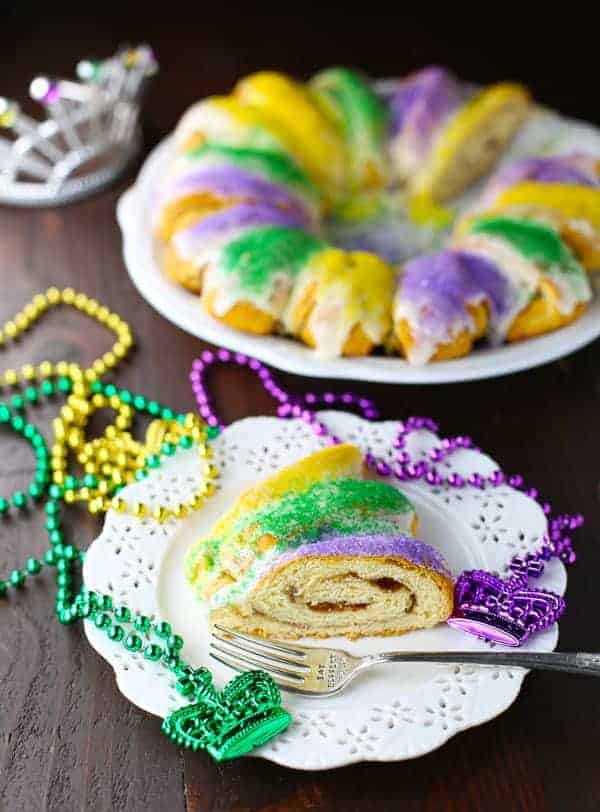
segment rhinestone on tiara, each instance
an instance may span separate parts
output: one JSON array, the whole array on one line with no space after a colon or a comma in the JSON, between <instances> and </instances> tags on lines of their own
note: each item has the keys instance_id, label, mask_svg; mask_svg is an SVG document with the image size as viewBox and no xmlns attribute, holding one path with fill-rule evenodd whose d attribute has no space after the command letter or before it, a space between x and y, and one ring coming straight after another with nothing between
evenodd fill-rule
<instances>
[{"instance_id":1,"label":"rhinestone on tiara","mask_svg":"<svg viewBox=\"0 0 600 812\"><path fill-rule=\"evenodd\" d=\"M43 107L46 117L43 122L27 116L14 101L0 97L0 202L20 206L38 206L63 204L88 195L111 182L126 168L141 146L141 131L139 120L142 98L149 79L159 67L151 48L145 44L134 48L122 47L110 58L100 61L84 60L77 65L78 81L38 76L30 84L30 96Z\"/></svg>"}]
</instances>

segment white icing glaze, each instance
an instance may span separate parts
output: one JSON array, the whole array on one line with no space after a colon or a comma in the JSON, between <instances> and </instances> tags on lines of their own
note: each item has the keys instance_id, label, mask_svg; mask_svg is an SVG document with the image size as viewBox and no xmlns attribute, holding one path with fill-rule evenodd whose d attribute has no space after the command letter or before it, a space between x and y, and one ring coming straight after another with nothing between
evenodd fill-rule
<instances>
[{"instance_id":1,"label":"white icing glaze","mask_svg":"<svg viewBox=\"0 0 600 812\"><path fill-rule=\"evenodd\" d=\"M504 339L512 323L518 314L530 301L538 290L541 273L539 268L533 263L527 260L517 251L504 241L486 234L467 234L456 239L452 247L463 251L472 252L485 257L492 262L506 279L513 294L513 300L506 313L494 325L492 340L500 342Z\"/></svg>"},{"instance_id":2,"label":"white icing glaze","mask_svg":"<svg viewBox=\"0 0 600 812\"><path fill-rule=\"evenodd\" d=\"M475 329L475 322L469 311L465 312L464 320L458 321L446 328L441 322L437 322L435 331L423 330L420 309L413 303L404 299L400 295L400 285L397 291L394 301L394 324L398 324L401 320L406 320L410 326L413 343L406 351L409 362L415 365L424 365L432 358L440 345L450 342L465 328L473 333ZM485 294L481 294L468 299L466 304L476 305L486 300ZM496 343L498 340L494 332L490 336L490 341Z\"/></svg>"},{"instance_id":3,"label":"white icing glaze","mask_svg":"<svg viewBox=\"0 0 600 812\"><path fill-rule=\"evenodd\" d=\"M534 263L526 259L515 249L503 240L487 234L468 234L457 239L454 246L464 250L471 251L488 257L509 281L511 287L518 293L515 305L519 308L508 318L503 319L499 327L501 336L504 337L517 314L530 300L539 287L539 281L542 276L549 278L555 285L559 293L557 308L562 315L570 315L578 304L591 300L592 293L587 276L583 273L566 272L559 266L547 266L542 269Z\"/></svg>"},{"instance_id":4,"label":"white icing glaze","mask_svg":"<svg viewBox=\"0 0 600 812\"><path fill-rule=\"evenodd\" d=\"M201 133L206 141L212 141L233 146L251 146L259 148L285 152L285 147L278 138L265 128L239 121L228 111L219 107L217 102L211 99L206 99L193 105L182 117L175 131L174 135L176 146L180 149L193 135Z\"/></svg>"},{"instance_id":5,"label":"white icing glaze","mask_svg":"<svg viewBox=\"0 0 600 812\"><path fill-rule=\"evenodd\" d=\"M281 318L290 296L293 284L292 276L284 269L272 274L268 284L264 286L264 290L241 290L236 273L223 271L219 265L220 248L210 252L207 258L208 265L204 278L204 292L212 297L212 305L215 315L221 317L225 316L234 305L241 302L248 302L277 320Z\"/></svg>"},{"instance_id":6,"label":"white icing glaze","mask_svg":"<svg viewBox=\"0 0 600 812\"><path fill-rule=\"evenodd\" d=\"M363 300L364 291L359 283L354 285L350 269L347 277L341 276L325 284L319 281L318 270L309 265L302 273L296 283L289 303L283 316L283 326L285 331L292 334L297 334L302 326L296 318L296 312L299 305L308 295L308 288L316 283L312 307L306 325L315 343L315 354L321 358L335 358L341 355L345 344L355 326L360 325L368 338L375 344L381 344L391 328L391 313L382 300L378 308L370 306L368 302Z\"/></svg>"},{"instance_id":7,"label":"white icing glaze","mask_svg":"<svg viewBox=\"0 0 600 812\"><path fill-rule=\"evenodd\" d=\"M253 228L255 226L231 229L221 233L215 234L208 239L204 235L200 238L193 238L193 226L176 233L172 239L172 245L178 257L185 261L192 262L198 265L204 265L212 258L219 249Z\"/></svg>"},{"instance_id":8,"label":"white icing glaze","mask_svg":"<svg viewBox=\"0 0 600 812\"><path fill-rule=\"evenodd\" d=\"M449 126L454 119L462 110L464 106L474 94L465 92L463 103L459 105L438 122L430 141L424 149L417 136L411 131L406 132L402 130L390 143L390 147L393 158L395 172L398 178L403 181L411 179L411 186L419 188L420 174L428 171L428 160L435 152L442 140Z\"/></svg>"}]
</instances>

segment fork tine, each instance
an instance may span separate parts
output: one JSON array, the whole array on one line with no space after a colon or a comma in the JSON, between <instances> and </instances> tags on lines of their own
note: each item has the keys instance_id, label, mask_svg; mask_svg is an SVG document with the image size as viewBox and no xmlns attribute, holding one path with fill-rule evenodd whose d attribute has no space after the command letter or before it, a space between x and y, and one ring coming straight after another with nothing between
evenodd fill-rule
<instances>
[{"instance_id":1,"label":"fork tine","mask_svg":"<svg viewBox=\"0 0 600 812\"><path fill-rule=\"evenodd\" d=\"M282 661L275 661L271 658L267 658L249 651L231 649L226 645L224 646L213 640L210 644L211 648L229 657L263 669L280 674L286 678L297 680L304 682L304 675L291 669L286 668L286 664Z\"/></svg>"},{"instance_id":2,"label":"fork tine","mask_svg":"<svg viewBox=\"0 0 600 812\"><path fill-rule=\"evenodd\" d=\"M229 651L216 645L215 643L210 643L209 652L211 656L226 665L240 671L247 671L249 666L258 668L268 673L280 684L298 688L304 684L304 678L296 674L278 668L270 664L255 658L248 656L243 656Z\"/></svg>"},{"instance_id":3,"label":"fork tine","mask_svg":"<svg viewBox=\"0 0 600 812\"><path fill-rule=\"evenodd\" d=\"M277 666L288 667L293 670L307 671L311 670L309 666L297 660L290 660L282 656L279 656L275 653L268 653L258 647L254 647L253 643L231 639L227 636L219 634L214 631L212 633L212 639L225 644L236 651L245 654L255 655L268 661Z\"/></svg>"},{"instance_id":4,"label":"fork tine","mask_svg":"<svg viewBox=\"0 0 600 812\"><path fill-rule=\"evenodd\" d=\"M303 694L308 693L303 690L301 683L289 681L271 672L267 671L274 681L283 689L293 693ZM227 667L242 673L249 669L234 659L230 659L223 655L219 655L213 651L210 651L210 656L218 662Z\"/></svg>"},{"instance_id":5,"label":"fork tine","mask_svg":"<svg viewBox=\"0 0 600 812\"><path fill-rule=\"evenodd\" d=\"M258 648L263 648L271 651L275 650L293 657L304 658L307 654L307 649L300 646L294 647L285 645L279 641L269 641L240 632L229 629L218 624L214 624L212 628L217 629L221 632L233 638L240 640L244 640L253 644Z\"/></svg>"}]
</instances>

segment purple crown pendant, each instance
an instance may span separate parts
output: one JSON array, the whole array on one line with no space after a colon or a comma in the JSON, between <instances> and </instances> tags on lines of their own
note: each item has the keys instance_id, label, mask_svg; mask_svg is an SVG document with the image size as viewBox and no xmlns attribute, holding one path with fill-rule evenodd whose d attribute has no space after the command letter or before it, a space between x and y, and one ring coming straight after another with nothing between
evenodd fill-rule
<instances>
[{"instance_id":1,"label":"purple crown pendant","mask_svg":"<svg viewBox=\"0 0 600 812\"><path fill-rule=\"evenodd\" d=\"M455 613L447 622L451 627L487 640L509 646L519 646L527 640L531 634L545 630L556 622L564 612L566 605L562 597L547 590L528 588L526 578L517 576L505 581L485 571L475 570L463 573L458 579L455 588Z\"/></svg>"}]
</instances>

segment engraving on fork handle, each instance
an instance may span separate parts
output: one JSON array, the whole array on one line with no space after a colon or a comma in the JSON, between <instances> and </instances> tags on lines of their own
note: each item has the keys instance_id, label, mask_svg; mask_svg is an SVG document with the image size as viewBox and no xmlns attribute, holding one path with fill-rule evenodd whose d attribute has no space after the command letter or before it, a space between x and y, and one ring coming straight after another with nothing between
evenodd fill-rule
<instances>
[{"instance_id":1,"label":"engraving on fork handle","mask_svg":"<svg viewBox=\"0 0 600 812\"><path fill-rule=\"evenodd\" d=\"M317 667L316 678L321 683L325 683L328 689L335 689L340 683L344 681L347 675L352 669L352 665L348 659L340 652L332 651L329 654L325 663L319 663Z\"/></svg>"}]
</instances>

